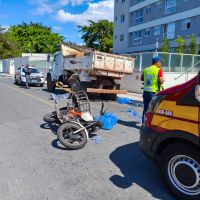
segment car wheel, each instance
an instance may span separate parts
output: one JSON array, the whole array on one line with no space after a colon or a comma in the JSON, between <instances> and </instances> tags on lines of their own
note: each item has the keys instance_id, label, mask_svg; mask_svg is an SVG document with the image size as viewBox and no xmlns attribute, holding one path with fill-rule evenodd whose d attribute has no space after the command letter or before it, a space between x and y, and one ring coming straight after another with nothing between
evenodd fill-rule
<instances>
[{"instance_id":1,"label":"car wheel","mask_svg":"<svg viewBox=\"0 0 200 200\"><path fill-rule=\"evenodd\" d=\"M181 143L170 144L166 149L165 148L162 152L159 159L159 167L163 181L171 193L176 196L177 199L186 200L199 200L200 198L200 150L194 145L187 144Z\"/></svg>"},{"instance_id":2,"label":"car wheel","mask_svg":"<svg viewBox=\"0 0 200 200\"><path fill-rule=\"evenodd\" d=\"M18 82L18 85L21 86L22 84L21 77Z\"/></svg>"},{"instance_id":3,"label":"car wheel","mask_svg":"<svg viewBox=\"0 0 200 200\"><path fill-rule=\"evenodd\" d=\"M15 84L18 85L18 82L15 76Z\"/></svg>"},{"instance_id":4,"label":"car wheel","mask_svg":"<svg viewBox=\"0 0 200 200\"><path fill-rule=\"evenodd\" d=\"M43 82L41 85L40 83L40 87L43 87L44 86Z\"/></svg>"}]
</instances>

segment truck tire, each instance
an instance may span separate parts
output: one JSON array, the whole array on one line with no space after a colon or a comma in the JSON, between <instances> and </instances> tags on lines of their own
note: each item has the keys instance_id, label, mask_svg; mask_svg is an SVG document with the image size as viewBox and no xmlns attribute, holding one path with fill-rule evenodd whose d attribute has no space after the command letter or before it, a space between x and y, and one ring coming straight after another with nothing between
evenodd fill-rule
<instances>
[{"instance_id":1,"label":"truck tire","mask_svg":"<svg viewBox=\"0 0 200 200\"><path fill-rule=\"evenodd\" d=\"M110 100L115 101L117 97L117 94L101 94L101 98L105 100ZM117 85L114 85L110 87L104 87L104 89L115 89L119 90L120 88L120 84L115 84Z\"/></svg>"},{"instance_id":2,"label":"truck tire","mask_svg":"<svg viewBox=\"0 0 200 200\"><path fill-rule=\"evenodd\" d=\"M79 92L81 89L81 85L79 80L78 79L74 79L70 81L70 85L72 92Z\"/></svg>"},{"instance_id":3,"label":"truck tire","mask_svg":"<svg viewBox=\"0 0 200 200\"><path fill-rule=\"evenodd\" d=\"M183 200L199 200L200 198L200 150L193 143L193 145L185 143L174 143L165 148L161 153L159 160L159 167L162 178L166 186L169 190L177 199Z\"/></svg>"},{"instance_id":4,"label":"truck tire","mask_svg":"<svg viewBox=\"0 0 200 200\"><path fill-rule=\"evenodd\" d=\"M55 82L52 81L51 76L48 76L47 79L47 88L49 92L54 92L55 90L55 86L56 88Z\"/></svg>"}]
</instances>

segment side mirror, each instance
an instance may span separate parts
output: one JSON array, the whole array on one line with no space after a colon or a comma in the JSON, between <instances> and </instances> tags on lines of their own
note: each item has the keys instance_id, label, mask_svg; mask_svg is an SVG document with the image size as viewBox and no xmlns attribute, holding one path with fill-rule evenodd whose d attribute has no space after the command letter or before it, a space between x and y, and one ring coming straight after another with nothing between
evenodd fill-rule
<instances>
[{"instance_id":1,"label":"side mirror","mask_svg":"<svg viewBox=\"0 0 200 200\"><path fill-rule=\"evenodd\" d=\"M199 71L197 79L197 85L195 89L195 97L198 102L200 102L200 71Z\"/></svg>"}]
</instances>

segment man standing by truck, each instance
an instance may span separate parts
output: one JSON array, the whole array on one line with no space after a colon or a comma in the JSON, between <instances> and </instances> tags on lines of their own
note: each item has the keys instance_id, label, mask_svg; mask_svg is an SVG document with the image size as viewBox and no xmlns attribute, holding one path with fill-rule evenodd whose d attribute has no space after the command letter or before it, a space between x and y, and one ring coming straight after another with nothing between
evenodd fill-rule
<instances>
[{"instance_id":1,"label":"man standing by truck","mask_svg":"<svg viewBox=\"0 0 200 200\"><path fill-rule=\"evenodd\" d=\"M31 71L28 64L27 63L23 70L25 74L26 82L26 88L29 88L28 84L31 72Z\"/></svg>"},{"instance_id":2,"label":"man standing by truck","mask_svg":"<svg viewBox=\"0 0 200 200\"><path fill-rule=\"evenodd\" d=\"M143 97L144 107L142 119L142 124L144 121L144 116L148 108L148 106L151 100L160 89L161 85L164 83L163 72L161 68L161 63L162 65L161 59L158 57L154 57L152 60L152 65L149 67L144 69L144 71L141 77L141 81L144 81L144 88Z\"/></svg>"}]
</instances>

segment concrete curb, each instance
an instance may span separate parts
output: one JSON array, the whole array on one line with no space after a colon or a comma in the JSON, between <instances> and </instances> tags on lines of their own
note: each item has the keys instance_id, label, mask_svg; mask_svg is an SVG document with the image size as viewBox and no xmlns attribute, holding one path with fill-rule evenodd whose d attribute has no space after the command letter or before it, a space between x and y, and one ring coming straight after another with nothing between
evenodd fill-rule
<instances>
[{"instance_id":1,"label":"concrete curb","mask_svg":"<svg viewBox=\"0 0 200 200\"><path fill-rule=\"evenodd\" d=\"M134 93L130 93L126 94L119 94L116 96L121 97L128 98L136 101L143 102L143 99L142 94Z\"/></svg>"}]
</instances>

